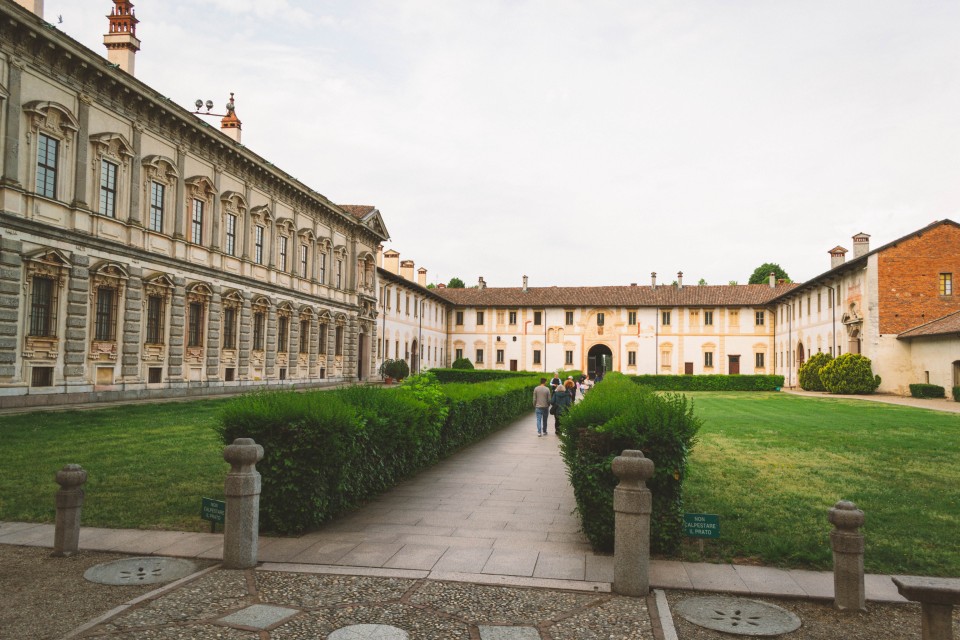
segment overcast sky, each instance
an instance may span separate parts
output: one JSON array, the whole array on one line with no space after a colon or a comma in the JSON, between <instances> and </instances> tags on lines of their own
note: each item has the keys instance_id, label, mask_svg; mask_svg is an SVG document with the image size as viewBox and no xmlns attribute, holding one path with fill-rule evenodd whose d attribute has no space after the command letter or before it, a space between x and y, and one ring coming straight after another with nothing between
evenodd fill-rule
<instances>
[{"instance_id":1,"label":"overcast sky","mask_svg":"<svg viewBox=\"0 0 960 640\"><path fill-rule=\"evenodd\" d=\"M458 276L471 286L482 275L490 286L519 286L525 273L533 286L648 283L651 270L668 282L682 269L686 283L744 283L759 264L776 261L797 281L829 269L828 250L863 230L876 247L942 218L960 219L960 3L951 1L604 1L497 1L141 0L134 3L142 47L136 61L137 77L184 107L211 97L220 113L232 90L246 146L337 203L377 205L393 238L385 245L427 269L430 282ZM46 19L101 54L110 0L46 0Z\"/></svg>"}]
</instances>

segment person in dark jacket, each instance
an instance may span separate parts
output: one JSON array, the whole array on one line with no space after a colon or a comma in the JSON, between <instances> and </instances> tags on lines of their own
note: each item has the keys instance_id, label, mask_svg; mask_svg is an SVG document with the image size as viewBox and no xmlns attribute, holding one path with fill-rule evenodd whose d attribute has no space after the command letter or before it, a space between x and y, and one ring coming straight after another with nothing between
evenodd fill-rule
<instances>
[{"instance_id":1,"label":"person in dark jacket","mask_svg":"<svg viewBox=\"0 0 960 640\"><path fill-rule=\"evenodd\" d=\"M555 417L554 425L558 434L561 417L569 408L572 403L572 398L566 386L560 385L555 390L551 398L551 409Z\"/></svg>"}]
</instances>

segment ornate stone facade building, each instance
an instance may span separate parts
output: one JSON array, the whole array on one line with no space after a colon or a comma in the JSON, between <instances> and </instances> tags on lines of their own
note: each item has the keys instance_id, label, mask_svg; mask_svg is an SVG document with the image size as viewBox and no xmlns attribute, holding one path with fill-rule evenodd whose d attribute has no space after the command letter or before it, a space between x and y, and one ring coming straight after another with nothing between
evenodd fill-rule
<instances>
[{"instance_id":1,"label":"ornate stone facade building","mask_svg":"<svg viewBox=\"0 0 960 640\"><path fill-rule=\"evenodd\" d=\"M0 1L0 404L6 406L112 398L215 392L231 388L365 379L375 373L377 278L375 253L388 234L376 208L339 206L240 145L240 124L231 101L220 132L131 76L137 47L131 3L117 0L106 37L111 62L54 29L35 13L6 0ZM43 2L22 2L35 12Z\"/></svg>"}]
</instances>

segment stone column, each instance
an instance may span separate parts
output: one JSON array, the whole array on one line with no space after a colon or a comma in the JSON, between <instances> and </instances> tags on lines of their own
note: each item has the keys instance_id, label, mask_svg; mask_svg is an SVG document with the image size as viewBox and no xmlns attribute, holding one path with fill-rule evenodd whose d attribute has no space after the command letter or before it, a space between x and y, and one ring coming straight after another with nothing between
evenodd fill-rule
<instances>
[{"instance_id":1,"label":"stone column","mask_svg":"<svg viewBox=\"0 0 960 640\"><path fill-rule=\"evenodd\" d=\"M220 371L220 358L222 347L221 327L222 319L222 287L214 286L207 313L208 324L206 346L206 378L208 382L221 380Z\"/></svg>"},{"instance_id":2,"label":"stone column","mask_svg":"<svg viewBox=\"0 0 960 640\"><path fill-rule=\"evenodd\" d=\"M71 257L73 264L67 284L67 301L66 338L64 342L64 378L69 391L76 390L71 388L93 383L86 380L86 356L90 302L89 295L89 257L75 253Z\"/></svg>"},{"instance_id":3,"label":"stone column","mask_svg":"<svg viewBox=\"0 0 960 640\"><path fill-rule=\"evenodd\" d=\"M186 189L185 184L185 170L186 154L184 148L178 146L176 159L178 175L177 177L174 208L174 231L173 235L174 239L184 239L184 234L185 226L184 222L185 198Z\"/></svg>"},{"instance_id":4,"label":"stone column","mask_svg":"<svg viewBox=\"0 0 960 640\"><path fill-rule=\"evenodd\" d=\"M19 309L21 304L29 304L29 291L24 297L21 293L23 278L22 241L0 236L0 380L11 382L17 374L18 350L18 341L23 339L22 335L28 330L29 325L21 326L19 319ZM27 372L22 370L21 376L26 376Z\"/></svg>"},{"instance_id":5,"label":"stone column","mask_svg":"<svg viewBox=\"0 0 960 640\"><path fill-rule=\"evenodd\" d=\"M143 306L142 267L129 267L129 273L124 300L124 312L122 346L121 375L125 381L132 381L147 382L141 378L141 363L140 358L143 341L141 337Z\"/></svg>"},{"instance_id":6,"label":"stone column","mask_svg":"<svg viewBox=\"0 0 960 640\"><path fill-rule=\"evenodd\" d=\"M259 497L261 490L261 477L254 465L263 458L263 448L250 438L236 438L232 444L224 448L223 458L232 465L225 482L226 514L224 530L224 540L223 563L225 569L245 569L254 567L257 562L259 518Z\"/></svg>"},{"instance_id":7,"label":"stone column","mask_svg":"<svg viewBox=\"0 0 960 640\"><path fill-rule=\"evenodd\" d=\"M865 611L864 557L864 536L858 531L865 521L864 511L858 509L854 503L847 501L839 501L829 512L829 521L835 528L829 533L833 552L835 608L841 610Z\"/></svg>"},{"instance_id":8,"label":"stone column","mask_svg":"<svg viewBox=\"0 0 960 640\"><path fill-rule=\"evenodd\" d=\"M290 340L288 352L288 378L294 378L298 377L300 322L299 309L293 308L289 322L289 340Z\"/></svg>"},{"instance_id":9,"label":"stone column","mask_svg":"<svg viewBox=\"0 0 960 640\"><path fill-rule=\"evenodd\" d=\"M220 227L221 207L220 198L220 185L222 172L219 166L214 166L214 181L213 179L215 193L212 197L211 210L211 248L214 252L221 250L221 245L220 238L221 234ZM236 246L233 251L236 252ZM235 234L237 230L235 227Z\"/></svg>"},{"instance_id":10,"label":"stone column","mask_svg":"<svg viewBox=\"0 0 960 640\"><path fill-rule=\"evenodd\" d=\"M3 174L0 183L12 186L19 186L19 156L22 109L21 94L21 80L23 67L19 62L11 61L8 65L8 95L5 101L5 121L6 125L3 160Z\"/></svg>"},{"instance_id":11,"label":"stone column","mask_svg":"<svg viewBox=\"0 0 960 640\"><path fill-rule=\"evenodd\" d=\"M71 555L78 552L81 515L84 496L82 485L87 481L87 473L79 464L68 464L56 473L55 481L62 487L56 492L56 516L54 550L51 556L60 557Z\"/></svg>"},{"instance_id":12,"label":"stone column","mask_svg":"<svg viewBox=\"0 0 960 640\"><path fill-rule=\"evenodd\" d=\"M243 295L243 300L239 316L239 341L238 364L238 374L237 379L242 380L248 379L249 371L249 362L252 343L252 315L251 302L252 294L245 292Z\"/></svg>"},{"instance_id":13,"label":"stone column","mask_svg":"<svg viewBox=\"0 0 960 640\"><path fill-rule=\"evenodd\" d=\"M82 93L78 99L78 110L77 115L79 126L76 138L75 161L74 192L72 206L78 208L88 208L87 197L87 181L90 171L88 164L90 142L89 138L90 118L90 98ZM99 205L95 208L99 213Z\"/></svg>"},{"instance_id":14,"label":"stone column","mask_svg":"<svg viewBox=\"0 0 960 640\"><path fill-rule=\"evenodd\" d=\"M277 337L277 312L276 305L272 304L269 308L267 314L265 332L264 379L267 380L274 378L278 342Z\"/></svg>"},{"instance_id":15,"label":"stone column","mask_svg":"<svg viewBox=\"0 0 960 640\"><path fill-rule=\"evenodd\" d=\"M624 450L622 454L613 460L612 469L620 481L614 492L615 531L614 568L613 592L630 596L646 596L649 592L649 559L650 515L652 511L652 495L645 482L654 475L654 463L637 450Z\"/></svg>"},{"instance_id":16,"label":"stone column","mask_svg":"<svg viewBox=\"0 0 960 640\"><path fill-rule=\"evenodd\" d=\"M310 321L310 331L311 339L309 343L309 352L308 377L315 378L319 376L319 370L317 364L318 359L319 337L319 325L317 315L312 315Z\"/></svg>"},{"instance_id":17,"label":"stone column","mask_svg":"<svg viewBox=\"0 0 960 640\"><path fill-rule=\"evenodd\" d=\"M140 196L143 185L141 184L142 158L142 132L143 128L140 123L134 122L132 128L132 145L133 157L130 162L130 191L128 219L131 225L139 227L143 226L141 219L140 200Z\"/></svg>"},{"instance_id":18,"label":"stone column","mask_svg":"<svg viewBox=\"0 0 960 640\"><path fill-rule=\"evenodd\" d=\"M183 380L184 375L183 370L185 335L185 315L186 311L185 300L185 279L181 277L174 277L174 288L171 301L168 360L168 376L173 381Z\"/></svg>"}]
</instances>

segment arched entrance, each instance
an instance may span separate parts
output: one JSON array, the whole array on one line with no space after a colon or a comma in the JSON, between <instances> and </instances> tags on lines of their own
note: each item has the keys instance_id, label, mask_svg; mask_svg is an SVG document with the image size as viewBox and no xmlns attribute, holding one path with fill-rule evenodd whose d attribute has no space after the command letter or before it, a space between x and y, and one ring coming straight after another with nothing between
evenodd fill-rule
<instances>
[{"instance_id":1,"label":"arched entrance","mask_svg":"<svg viewBox=\"0 0 960 640\"><path fill-rule=\"evenodd\" d=\"M803 343L798 341L797 348L797 368L801 367L805 361L805 353Z\"/></svg>"},{"instance_id":2,"label":"arched entrance","mask_svg":"<svg viewBox=\"0 0 960 640\"><path fill-rule=\"evenodd\" d=\"M410 360L410 369L411 375L419 374L419 344L417 340L413 340L411 345Z\"/></svg>"},{"instance_id":3,"label":"arched entrance","mask_svg":"<svg viewBox=\"0 0 960 640\"><path fill-rule=\"evenodd\" d=\"M588 354L588 366L587 373L591 379L595 379L597 375L601 375L613 370L612 352L610 348L603 344L596 344L589 349Z\"/></svg>"}]
</instances>

